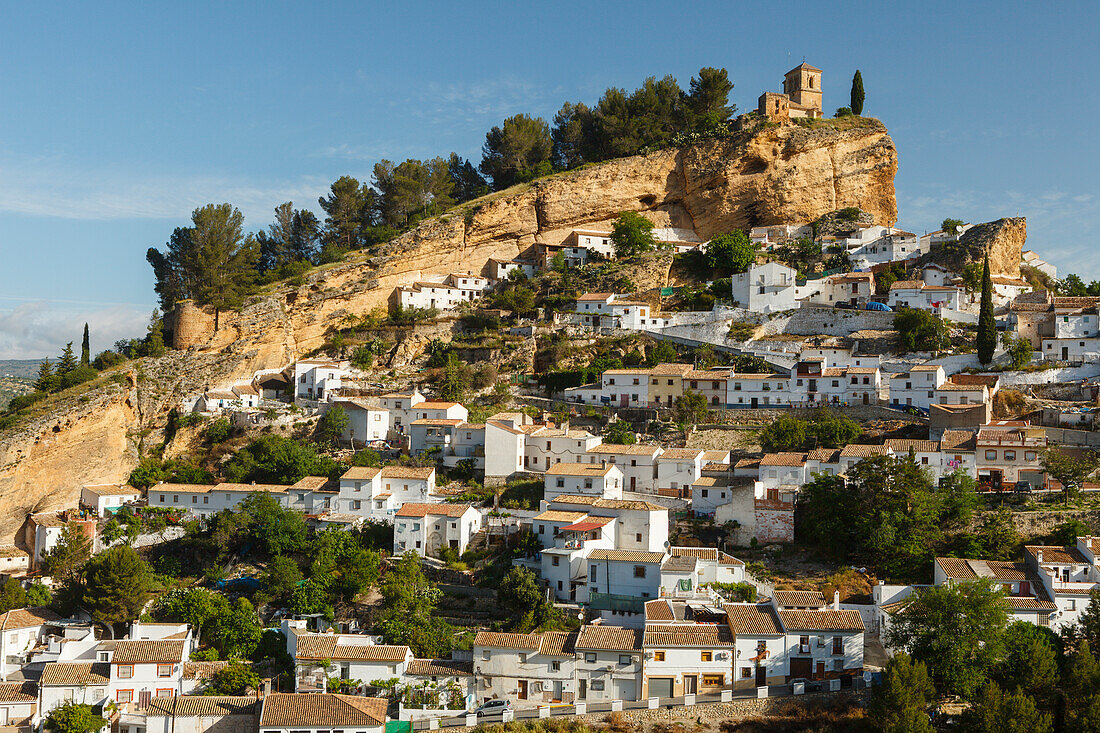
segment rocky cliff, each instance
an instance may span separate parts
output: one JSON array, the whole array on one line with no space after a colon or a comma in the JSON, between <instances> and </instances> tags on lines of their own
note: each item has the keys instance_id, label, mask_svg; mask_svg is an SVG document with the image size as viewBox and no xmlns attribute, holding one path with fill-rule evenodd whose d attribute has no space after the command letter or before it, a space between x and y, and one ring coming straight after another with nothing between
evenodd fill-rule
<instances>
[{"instance_id":1,"label":"rocky cliff","mask_svg":"<svg viewBox=\"0 0 1100 733\"><path fill-rule=\"evenodd\" d=\"M922 256L911 270L915 271L924 265L933 262L959 274L968 263L981 263L988 256L992 276L1020 278L1021 255L1026 245L1027 226L1025 217L1012 217L979 224L968 229L957 241L935 247L931 252Z\"/></svg>"},{"instance_id":2,"label":"rocky cliff","mask_svg":"<svg viewBox=\"0 0 1100 733\"><path fill-rule=\"evenodd\" d=\"M189 333L188 345L201 352L223 351L249 355L241 364L244 371L279 366L324 343L326 331L348 315L365 313L385 305L396 287L430 275L461 271L483 272L489 258L513 258L537 243L559 243L576 227L607 227L621 211L640 211L658 226L693 228L703 240L732 229L764 224L809 221L838 208L858 205L879 223L893 224L897 217L893 180L897 167L896 149L884 126L873 120L863 120L863 126L844 128L827 124L811 129L795 125L767 126L686 147L622 159L554 176L468 204L464 209L427 221L387 245L385 256L355 259L312 274L302 286L281 288L245 307L239 314L221 314L217 331L206 317L204 334Z\"/></svg>"},{"instance_id":3,"label":"rocky cliff","mask_svg":"<svg viewBox=\"0 0 1100 733\"><path fill-rule=\"evenodd\" d=\"M578 226L607 226L621 211L639 211L659 225L692 228L704 239L737 227L812 220L839 207L857 206L887 225L897 219L893 181L897 168L896 149L885 128L875 120L827 122L811 129L795 125L766 125L688 147L621 159L544 179L467 204L462 209L425 222L388 244L382 256L357 258L310 273L301 285L277 286L236 313L219 313L217 321L195 309L186 315L187 350L132 367L127 384L107 385L78 399L59 400L51 413L0 436L0 543L16 529L26 512L73 505L82 485L123 480L136 463L140 441L156 442L166 413L185 396L232 379L250 377L256 369L280 367L323 344L330 329L345 319L386 305L395 287L435 274L483 270L489 257L512 258L538 242L557 243Z\"/></svg>"}]
</instances>

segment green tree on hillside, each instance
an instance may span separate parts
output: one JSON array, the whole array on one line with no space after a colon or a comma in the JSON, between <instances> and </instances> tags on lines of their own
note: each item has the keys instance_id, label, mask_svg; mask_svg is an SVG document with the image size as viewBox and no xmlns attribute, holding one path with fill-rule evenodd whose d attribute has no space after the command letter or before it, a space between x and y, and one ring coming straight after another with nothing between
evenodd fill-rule
<instances>
[{"instance_id":1,"label":"green tree on hillside","mask_svg":"<svg viewBox=\"0 0 1100 733\"><path fill-rule=\"evenodd\" d=\"M85 704L80 704L70 701L59 706L50 711L45 721L45 728L53 733L93 733L107 726L108 721L94 712L92 706Z\"/></svg>"},{"instance_id":2,"label":"green tree on hillside","mask_svg":"<svg viewBox=\"0 0 1100 733\"><path fill-rule=\"evenodd\" d=\"M58 360L56 372L60 377L76 369L78 365L78 361L74 354L73 346L73 342L68 342L64 348L61 355Z\"/></svg>"},{"instance_id":3,"label":"green tree on hillside","mask_svg":"<svg viewBox=\"0 0 1100 733\"><path fill-rule=\"evenodd\" d=\"M553 171L550 159L553 145L548 124L541 118L518 114L505 120L500 127L494 127L486 134L480 172L492 180L494 189L499 190Z\"/></svg>"},{"instance_id":4,"label":"green tree on hillside","mask_svg":"<svg viewBox=\"0 0 1100 733\"><path fill-rule=\"evenodd\" d=\"M850 96L850 105L851 111L854 115L858 116L862 115L865 97L863 82L861 72L857 69L853 77Z\"/></svg>"},{"instance_id":5,"label":"green tree on hillside","mask_svg":"<svg viewBox=\"0 0 1100 733\"><path fill-rule=\"evenodd\" d=\"M976 343L977 353L980 363L987 364L991 362L997 345L997 336L993 305L993 287L991 279L988 257L986 257L983 264L980 307L977 329Z\"/></svg>"},{"instance_id":6,"label":"green tree on hillside","mask_svg":"<svg viewBox=\"0 0 1100 733\"><path fill-rule=\"evenodd\" d=\"M905 652L900 652L891 659L885 668L881 684L875 686L872 691L868 711L882 733L932 733L933 728L926 710L936 693L923 662L913 661Z\"/></svg>"},{"instance_id":7,"label":"green tree on hillside","mask_svg":"<svg viewBox=\"0 0 1100 733\"><path fill-rule=\"evenodd\" d=\"M423 574L419 556L414 552L408 552L387 572L380 589L383 599L383 616L378 625L387 644L409 645L418 658L444 658L452 650L454 629L447 622L433 617L435 607L442 595L438 587Z\"/></svg>"},{"instance_id":8,"label":"green tree on hillside","mask_svg":"<svg viewBox=\"0 0 1100 733\"><path fill-rule=\"evenodd\" d=\"M986 578L973 581L922 588L907 598L902 611L894 614L892 623L885 640L888 647L905 651L915 660L925 662L938 691L971 698L984 684L1003 652L1003 636L1008 618L1002 590Z\"/></svg>"},{"instance_id":9,"label":"green tree on hillside","mask_svg":"<svg viewBox=\"0 0 1100 733\"><path fill-rule=\"evenodd\" d=\"M456 153L452 152L447 161L447 170L452 182L452 196L456 203L462 203L488 194L491 190L485 178L478 173L477 169L470 160L464 159Z\"/></svg>"},{"instance_id":10,"label":"green tree on hillside","mask_svg":"<svg viewBox=\"0 0 1100 733\"><path fill-rule=\"evenodd\" d=\"M945 218L941 223L941 231L946 234L957 234L959 228L963 226L963 221L955 218ZM978 263L971 263L976 266Z\"/></svg>"},{"instance_id":11,"label":"green tree on hillside","mask_svg":"<svg viewBox=\"0 0 1100 733\"><path fill-rule=\"evenodd\" d=\"M903 353L914 351L925 351L936 352L946 347L949 343L947 327L943 320L922 309L903 307L894 315L893 326L899 337L899 345Z\"/></svg>"},{"instance_id":12,"label":"green tree on hillside","mask_svg":"<svg viewBox=\"0 0 1100 733\"><path fill-rule=\"evenodd\" d=\"M383 222L393 227L406 227L416 219L441 213L455 203L451 196L454 184L445 159L438 157L424 161L409 159L399 164L384 160L374 166L373 184L379 195L380 213Z\"/></svg>"},{"instance_id":13,"label":"green tree on hillside","mask_svg":"<svg viewBox=\"0 0 1100 733\"><path fill-rule=\"evenodd\" d=\"M84 326L81 351L80 364L86 366L90 365L91 361L90 350L90 336L88 323L85 323Z\"/></svg>"},{"instance_id":14,"label":"green tree on hillside","mask_svg":"<svg viewBox=\"0 0 1100 733\"><path fill-rule=\"evenodd\" d=\"M706 256L710 267L714 270L716 275L725 275L745 272L754 261L756 254L756 248L743 230L735 230L732 232L715 236L706 246Z\"/></svg>"},{"instance_id":15,"label":"green tree on hillside","mask_svg":"<svg viewBox=\"0 0 1100 733\"><path fill-rule=\"evenodd\" d=\"M546 599L537 577L527 568L513 566L504 577L497 589L497 598L499 605L507 611L511 619L510 629L522 633L528 633L542 626L550 617L552 608Z\"/></svg>"},{"instance_id":16,"label":"green tree on hillside","mask_svg":"<svg viewBox=\"0 0 1100 733\"><path fill-rule=\"evenodd\" d=\"M962 722L964 729L976 733L1050 733L1053 729L1053 717L1048 713L1043 713L1038 710L1034 700L1021 690L1005 692L993 681L989 681L982 688L972 706L963 713Z\"/></svg>"},{"instance_id":17,"label":"green tree on hillside","mask_svg":"<svg viewBox=\"0 0 1100 733\"><path fill-rule=\"evenodd\" d=\"M689 90L684 100L688 127L697 130L707 130L727 121L736 113L736 106L729 104L728 97L734 86L728 79L728 71L724 68L705 67L700 69L698 76L691 78L689 85Z\"/></svg>"},{"instance_id":18,"label":"green tree on hillside","mask_svg":"<svg viewBox=\"0 0 1100 733\"><path fill-rule=\"evenodd\" d=\"M654 226L651 221L637 213L624 210L613 223L612 232L610 238L614 246L616 256L625 259L636 257L641 254L655 250L657 245L652 233Z\"/></svg>"},{"instance_id":19,"label":"green tree on hillside","mask_svg":"<svg viewBox=\"0 0 1100 733\"><path fill-rule=\"evenodd\" d=\"M113 624L127 622L136 618L148 597L150 585L150 572L148 566L132 548L126 545L119 545L93 557L85 566L82 603L94 620L106 624Z\"/></svg>"},{"instance_id":20,"label":"green tree on hillside","mask_svg":"<svg viewBox=\"0 0 1100 733\"><path fill-rule=\"evenodd\" d=\"M350 419L345 409L341 405L337 404L330 407L320 419L317 426L317 435L320 440L334 444L338 443L341 437L350 425Z\"/></svg>"},{"instance_id":21,"label":"green tree on hillside","mask_svg":"<svg viewBox=\"0 0 1100 733\"><path fill-rule=\"evenodd\" d=\"M355 177L343 176L331 184L329 194L319 198L318 203L326 215L324 223L323 236L326 243L348 250L356 249L361 246L361 227L371 198L368 186L359 182Z\"/></svg>"},{"instance_id":22,"label":"green tree on hillside","mask_svg":"<svg viewBox=\"0 0 1100 733\"><path fill-rule=\"evenodd\" d=\"M91 556L91 540L79 525L69 523L64 527L55 545L44 553L42 559L42 568L44 573L59 583L73 582L79 575L80 571Z\"/></svg>"},{"instance_id":23,"label":"green tree on hillside","mask_svg":"<svg viewBox=\"0 0 1100 733\"><path fill-rule=\"evenodd\" d=\"M1060 483L1062 487L1064 502L1068 505L1071 499L1077 496L1085 480L1097 469L1098 463L1095 452L1088 451L1078 454L1072 454L1051 448L1043 452L1040 457L1040 461L1047 475Z\"/></svg>"}]
</instances>

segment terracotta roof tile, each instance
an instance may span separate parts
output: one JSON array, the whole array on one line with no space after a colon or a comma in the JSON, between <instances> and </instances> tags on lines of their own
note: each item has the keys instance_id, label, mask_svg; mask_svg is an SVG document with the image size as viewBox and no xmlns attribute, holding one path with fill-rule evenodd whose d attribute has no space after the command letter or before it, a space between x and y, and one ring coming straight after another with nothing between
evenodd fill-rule
<instances>
[{"instance_id":1,"label":"terracotta roof tile","mask_svg":"<svg viewBox=\"0 0 1100 733\"><path fill-rule=\"evenodd\" d=\"M778 619L771 604L765 603L763 604L725 604L723 608L726 612L728 626L734 635L781 634Z\"/></svg>"},{"instance_id":2,"label":"terracotta roof tile","mask_svg":"<svg viewBox=\"0 0 1100 733\"><path fill-rule=\"evenodd\" d=\"M552 510L547 510L535 516L533 519L543 521L573 523L587 516L585 512L575 512Z\"/></svg>"},{"instance_id":3,"label":"terracotta roof tile","mask_svg":"<svg viewBox=\"0 0 1100 733\"><path fill-rule=\"evenodd\" d=\"M1035 558L1040 551L1043 553L1043 563L1084 564L1089 564L1089 562L1080 551L1075 547L1041 546L1025 546L1025 551Z\"/></svg>"},{"instance_id":4,"label":"terracotta roof tile","mask_svg":"<svg viewBox=\"0 0 1100 733\"><path fill-rule=\"evenodd\" d=\"M25 681L23 682L12 682L4 683L0 682L0 702L35 702L38 698L36 689L33 682Z\"/></svg>"},{"instance_id":5,"label":"terracotta roof tile","mask_svg":"<svg viewBox=\"0 0 1100 733\"><path fill-rule=\"evenodd\" d=\"M27 628L34 627L61 619L58 614L48 607L29 607L20 609L13 609L0 615L0 630Z\"/></svg>"},{"instance_id":6,"label":"terracotta roof tile","mask_svg":"<svg viewBox=\"0 0 1100 733\"><path fill-rule=\"evenodd\" d=\"M85 686L106 685L110 678L109 663L77 662L55 662L46 664L39 680L39 686Z\"/></svg>"},{"instance_id":7,"label":"terracotta roof tile","mask_svg":"<svg viewBox=\"0 0 1100 733\"><path fill-rule=\"evenodd\" d=\"M886 455L888 450L885 446L879 445L850 444L841 449L840 457L852 457L865 458L880 455Z\"/></svg>"},{"instance_id":8,"label":"terracotta roof tile","mask_svg":"<svg viewBox=\"0 0 1100 733\"><path fill-rule=\"evenodd\" d=\"M632 629L613 626L590 625L582 627L574 646L579 649L614 651L636 651L642 649L643 629Z\"/></svg>"},{"instance_id":9,"label":"terracotta roof tile","mask_svg":"<svg viewBox=\"0 0 1100 733\"><path fill-rule=\"evenodd\" d=\"M186 661L183 665L182 678L187 679L202 680L209 679L217 672L228 667L229 661Z\"/></svg>"},{"instance_id":10,"label":"terracotta roof tile","mask_svg":"<svg viewBox=\"0 0 1100 733\"><path fill-rule=\"evenodd\" d=\"M321 693L275 693L267 696L262 702L259 725L263 727L298 728L377 726L385 724L388 699Z\"/></svg>"},{"instance_id":11,"label":"terracotta roof tile","mask_svg":"<svg viewBox=\"0 0 1100 733\"><path fill-rule=\"evenodd\" d=\"M539 650L539 654L547 656L573 656L575 652L575 644L577 636L577 632L572 632L552 631L543 634L541 644Z\"/></svg>"},{"instance_id":12,"label":"terracotta roof tile","mask_svg":"<svg viewBox=\"0 0 1100 733\"><path fill-rule=\"evenodd\" d=\"M664 553L656 552L650 552L631 550L617 550L597 549L590 553L588 559L594 561L615 561L645 563L661 563L665 557Z\"/></svg>"},{"instance_id":13,"label":"terracotta roof tile","mask_svg":"<svg viewBox=\"0 0 1100 733\"><path fill-rule=\"evenodd\" d=\"M797 591L775 590L773 594L775 600L780 607L815 608L823 608L825 605L825 600L823 594L818 591Z\"/></svg>"},{"instance_id":14,"label":"terracotta roof tile","mask_svg":"<svg viewBox=\"0 0 1100 733\"><path fill-rule=\"evenodd\" d=\"M435 469L430 467L388 466L382 469L381 474L382 478L403 478L424 480L428 480L434 473Z\"/></svg>"},{"instance_id":15,"label":"terracotta roof tile","mask_svg":"<svg viewBox=\"0 0 1100 733\"><path fill-rule=\"evenodd\" d=\"M614 454L621 455L654 456L660 452L660 446L654 445L643 445L639 444L631 445L623 445L617 444L603 443L588 450L587 453L598 454Z\"/></svg>"},{"instance_id":16,"label":"terracotta roof tile","mask_svg":"<svg viewBox=\"0 0 1100 733\"><path fill-rule=\"evenodd\" d=\"M586 476L605 477L615 466L615 464L602 465L598 464L576 463L566 463L565 462L555 464L545 471L545 475L556 476L554 475L569 476Z\"/></svg>"},{"instance_id":17,"label":"terracotta roof tile","mask_svg":"<svg viewBox=\"0 0 1100 733\"><path fill-rule=\"evenodd\" d=\"M709 647L734 646L734 639L727 625L709 624L662 624L646 627L643 644L646 647L704 646Z\"/></svg>"},{"instance_id":18,"label":"terracotta roof tile","mask_svg":"<svg viewBox=\"0 0 1100 733\"><path fill-rule=\"evenodd\" d=\"M473 642L474 646L515 649L539 650L542 642L541 635L536 633L527 634L487 632L478 632Z\"/></svg>"},{"instance_id":19,"label":"terracotta roof tile","mask_svg":"<svg viewBox=\"0 0 1100 733\"><path fill-rule=\"evenodd\" d=\"M901 454L908 453L911 447L914 452L920 453L923 452L929 453L938 452L940 448L939 442L930 440L910 439L886 439L883 446L892 450L897 454Z\"/></svg>"},{"instance_id":20,"label":"terracotta roof tile","mask_svg":"<svg viewBox=\"0 0 1100 733\"><path fill-rule=\"evenodd\" d=\"M660 599L649 601L645 603L645 620L647 623L651 621L674 621L675 617L667 600Z\"/></svg>"},{"instance_id":21,"label":"terracotta roof tile","mask_svg":"<svg viewBox=\"0 0 1100 733\"><path fill-rule=\"evenodd\" d=\"M111 660L111 664L148 663L161 662L166 663L173 662L178 663L183 661L184 650L187 642L183 640L174 640L160 639L158 640L119 640L116 645Z\"/></svg>"},{"instance_id":22,"label":"terracotta roof tile","mask_svg":"<svg viewBox=\"0 0 1100 733\"><path fill-rule=\"evenodd\" d=\"M381 473L382 468L374 467L353 467L340 476L341 480L370 480Z\"/></svg>"},{"instance_id":23,"label":"terracotta roof tile","mask_svg":"<svg viewBox=\"0 0 1100 733\"><path fill-rule=\"evenodd\" d=\"M797 611L793 610L780 610L778 614L785 630L790 631L845 630L862 632L865 628L858 610L841 610L825 609L820 610Z\"/></svg>"},{"instance_id":24,"label":"terracotta roof tile","mask_svg":"<svg viewBox=\"0 0 1100 733\"><path fill-rule=\"evenodd\" d=\"M217 718L232 715L244 715L253 716L261 701L253 696L217 696L181 695L173 697L155 697L151 699L146 710L146 716Z\"/></svg>"},{"instance_id":25,"label":"terracotta roof tile","mask_svg":"<svg viewBox=\"0 0 1100 733\"><path fill-rule=\"evenodd\" d=\"M704 452L698 449L680 448L671 448L663 452L659 457L660 460L693 460L699 457Z\"/></svg>"},{"instance_id":26,"label":"terracotta roof tile","mask_svg":"<svg viewBox=\"0 0 1100 733\"><path fill-rule=\"evenodd\" d=\"M435 516L460 517L468 511L472 506L471 504L434 504L406 503L395 513L396 517L416 517Z\"/></svg>"},{"instance_id":27,"label":"terracotta roof tile","mask_svg":"<svg viewBox=\"0 0 1100 733\"><path fill-rule=\"evenodd\" d=\"M419 659L413 658L408 665L406 674L412 676L473 676L473 664L471 660L434 659Z\"/></svg>"},{"instance_id":28,"label":"terracotta roof tile","mask_svg":"<svg viewBox=\"0 0 1100 733\"><path fill-rule=\"evenodd\" d=\"M760 460L760 466L771 466L796 467L804 465L807 453L789 453L777 453L765 454Z\"/></svg>"}]
</instances>

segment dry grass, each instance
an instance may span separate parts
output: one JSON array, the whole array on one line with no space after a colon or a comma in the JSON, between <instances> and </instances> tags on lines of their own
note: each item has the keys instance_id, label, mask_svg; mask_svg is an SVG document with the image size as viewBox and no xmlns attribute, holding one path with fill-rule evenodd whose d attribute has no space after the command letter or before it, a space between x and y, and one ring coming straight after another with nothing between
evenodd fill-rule
<instances>
[{"instance_id":1,"label":"dry grass","mask_svg":"<svg viewBox=\"0 0 1100 733\"><path fill-rule=\"evenodd\" d=\"M723 721L720 725L720 733L869 733L877 729L866 716L864 710L854 698L845 695L832 698L817 704L807 704L803 702L787 702L765 716L758 716L738 721Z\"/></svg>"}]
</instances>

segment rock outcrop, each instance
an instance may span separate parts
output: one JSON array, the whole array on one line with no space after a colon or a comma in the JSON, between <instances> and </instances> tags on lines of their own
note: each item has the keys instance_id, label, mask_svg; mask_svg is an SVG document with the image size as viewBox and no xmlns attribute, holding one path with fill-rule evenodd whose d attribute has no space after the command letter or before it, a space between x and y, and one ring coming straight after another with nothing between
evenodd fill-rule
<instances>
[{"instance_id":1,"label":"rock outcrop","mask_svg":"<svg viewBox=\"0 0 1100 733\"><path fill-rule=\"evenodd\" d=\"M975 225L966 231L957 242L949 242L937 247L920 258L911 269L917 270L924 265L933 262L959 274L968 263L982 263L985 258L989 258L991 275L1015 278L1020 278L1021 256L1026 244L1027 227L1025 217L1011 217Z\"/></svg>"},{"instance_id":2,"label":"rock outcrop","mask_svg":"<svg viewBox=\"0 0 1100 733\"><path fill-rule=\"evenodd\" d=\"M811 129L795 125L765 125L687 147L616 160L539 180L526 187L493 195L426 222L387 244L384 255L359 257L309 273L301 285L285 285L253 300L239 312L214 314L186 305L175 315L186 350L135 366L126 385L110 384L80 398L59 403L52 414L0 436L0 541L17 529L27 511L74 505L82 485L123 480L137 462L139 442L158 443L166 413L185 396L233 379L248 378L256 369L279 367L324 344L331 328L387 305L395 287L435 274L483 270L489 258L512 258L539 242L558 243L579 226L607 226L622 211L640 211L658 225L691 228L704 239L737 227L812 220L833 210L854 205L871 214L877 223L892 224L897 216L893 179L897 169L896 149L884 126L871 119L856 125L827 122ZM420 342L396 350L391 363L403 363L424 348ZM662 285L656 274L641 278L647 288Z\"/></svg>"}]
</instances>

